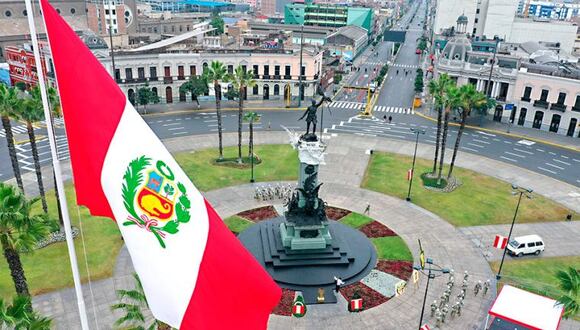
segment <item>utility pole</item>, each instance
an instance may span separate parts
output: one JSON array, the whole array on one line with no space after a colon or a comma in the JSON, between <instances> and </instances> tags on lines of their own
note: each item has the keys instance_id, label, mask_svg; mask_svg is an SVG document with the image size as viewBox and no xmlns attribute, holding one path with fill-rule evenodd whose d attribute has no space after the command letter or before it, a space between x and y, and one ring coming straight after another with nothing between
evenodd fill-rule
<instances>
[{"instance_id":1,"label":"utility pole","mask_svg":"<svg viewBox=\"0 0 580 330\"><path fill-rule=\"evenodd\" d=\"M116 80L116 69L114 55L113 41L112 30L112 11L109 5L109 28L108 28L110 43L110 50L112 65L112 75L115 80ZM103 1L103 9L106 13L105 2L105 1ZM108 2L108 4L112 3Z\"/></svg>"},{"instance_id":2,"label":"utility pole","mask_svg":"<svg viewBox=\"0 0 580 330\"><path fill-rule=\"evenodd\" d=\"M446 268L443 268L433 263L433 260L430 258L426 258L426 265L428 265L428 268L425 268L424 265L414 266L413 269L422 273L427 275L427 281L424 296L418 329L420 330L423 325L423 316L425 308L426 299L428 294L429 284L430 280L431 280L444 274L449 274L450 270ZM426 274L424 273L424 270L427 270L429 272Z\"/></svg>"},{"instance_id":3,"label":"utility pole","mask_svg":"<svg viewBox=\"0 0 580 330\"><path fill-rule=\"evenodd\" d=\"M303 76L302 77L303 57L304 33L303 31L304 29L304 22L301 27L301 37L300 50L299 79L299 90L298 107L300 107L303 96L303 84L302 80Z\"/></svg>"},{"instance_id":4,"label":"utility pole","mask_svg":"<svg viewBox=\"0 0 580 330\"><path fill-rule=\"evenodd\" d=\"M412 165L412 167L410 177L408 190L408 194L406 200L407 201L411 201L411 191L414 174L414 168L415 166L417 149L419 136L421 134L425 134L425 130L423 130L411 128L411 130L415 135L416 133L416 140Z\"/></svg>"},{"instance_id":5,"label":"utility pole","mask_svg":"<svg viewBox=\"0 0 580 330\"><path fill-rule=\"evenodd\" d=\"M492 89L491 88L491 83L494 66L496 58L497 51L499 44L499 38L496 39L496 44L494 50L493 57L491 63L490 73L488 78L488 82L486 92L487 97L490 98L491 96Z\"/></svg>"}]
</instances>

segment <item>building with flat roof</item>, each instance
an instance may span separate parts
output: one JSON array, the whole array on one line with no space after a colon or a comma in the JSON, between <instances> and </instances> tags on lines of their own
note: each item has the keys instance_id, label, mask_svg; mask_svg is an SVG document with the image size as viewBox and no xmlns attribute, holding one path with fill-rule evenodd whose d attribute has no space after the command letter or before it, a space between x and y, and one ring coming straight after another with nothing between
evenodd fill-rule
<instances>
[{"instance_id":1,"label":"building with flat roof","mask_svg":"<svg viewBox=\"0 0 580 330\"><path fill-rule=\"evenodd\" d=\"M366 30L360 27L353 25L342 27L335 32L328 36L326 40L326 47L330 52L331 56L339 56L351 61L368 45L368 36Z\"/></svg>"},{"instance_id":2,"label":"building with flat roof","mask_svg":"<svg viewBox=\"0 0 580 330\"><path fill-rule=\"evenodd\" d=\"M290 24L312 26L320 26L338 28L349 25L356 25L366 30L368 34L372 34L373 22L373 12L371 8L355 7L350 7L342 5L318 4L311 4L293 3L285 5L284 16L284 20L285 24Z\"/></svg>"},{"instance_id":3,"label":"building with flat roof","mask_svg":"<svg viewBox=\"0 0 580 330\"><path fill-rule=\"evenodd\" d=\"M235 4L228 2L213 1L193 0L144 0L143 2L151 5L152 10L159 12L169 11L174 13L185 12L212 12L219 11L217 12L231 11L235 10Z\"/></svg>"}]
</instances>

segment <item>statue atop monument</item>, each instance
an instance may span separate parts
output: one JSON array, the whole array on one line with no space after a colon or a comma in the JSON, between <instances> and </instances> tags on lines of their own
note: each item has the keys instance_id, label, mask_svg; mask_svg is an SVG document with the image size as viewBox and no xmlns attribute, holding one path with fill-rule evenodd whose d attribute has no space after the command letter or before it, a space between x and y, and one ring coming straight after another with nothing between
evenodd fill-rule
<instances>
[{"instance_id":1,"label":"statue atop monument","mask_svg":"<svg viewBox=\"0 0 580 330\"><path fill-rule=\"evenodd\" d=\"M312 104L307 108L303 114L298 120L302 120L306 116L307 130L303 137L304 139L310 141L315 141L316 139L317 112L319 107L321 106L323 102L327 101L331 101L331 98L325 96L319 84L317 87L317 94L323 97L317 103L315 99L312 99ZM312 132L310 135L310 127L311 123L313 126Z\"/></svg>"}]
</instances>

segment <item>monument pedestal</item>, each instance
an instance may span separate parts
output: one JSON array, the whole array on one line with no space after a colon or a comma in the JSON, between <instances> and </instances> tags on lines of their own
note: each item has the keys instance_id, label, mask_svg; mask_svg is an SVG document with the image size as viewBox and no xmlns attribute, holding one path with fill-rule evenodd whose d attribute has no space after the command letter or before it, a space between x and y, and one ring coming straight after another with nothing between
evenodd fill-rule
<instances>
[{"instance_id":1,"label":"monument pedestal","mask_svg":"<svg viewBox=\"0 0 580 330\"><path fill-rule=\"evenodd\" d=\"M280 233L283 246L292 250L302 250L325 249L327 245L332 245L332 238L328 229L328 222L320 225L299 226L289 222L280 223Z\"/></svg>"}]
</instances>

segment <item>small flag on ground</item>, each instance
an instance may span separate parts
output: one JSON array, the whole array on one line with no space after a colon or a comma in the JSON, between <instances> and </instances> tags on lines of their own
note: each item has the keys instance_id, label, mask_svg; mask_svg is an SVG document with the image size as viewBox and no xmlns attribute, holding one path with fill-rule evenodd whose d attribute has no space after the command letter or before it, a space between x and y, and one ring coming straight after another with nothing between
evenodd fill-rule
<instances>
[{"instance_id":1,"label":"small flag on ground","mask_svg":"<svg viewBox=\"0 0 580 330\"><path fill-rule=\"evenodd\" d=\"M505 249L507 242L508 238L500 235L496 235L494 241L493 246L496 248L501 249Z\"/></svg>"},{"instance_id":2,"label":"small flag on ground","mask_svg":"<svg viewBox=\"0 0 580 330\"><path fill-rule=\"evenodd\" d=\"M422 330L430 330L430 327L426 324L425 324L419 329Z\"/></svg>"},{"instance_id":3,"label":"small flag on ground","mask_svg":"<svg viewBox=\"0 0 580 330\"><path fill-rule=\"evenodd\" d=\"M411 169L410 168L407 172L407 180L410 181L413 175L413 170Z\"/></svg>"},{"instance_id":4,"label":"small flag on ground","mask_svg":"<svg viewBox=\"0 0 580 330\"><path fill-rule=\"evenodd\" d=\"M78 204L86 206L93 215L108 217L116 221L143 287L149 308L155 318L175 328L212 330L231 329L265 329L271 312L280 299L281 290L268 274L228 229L218 214L206 200L155 134L137 112L107 71L47 0L40 1L58 84L65 124L75 188Z\"/></svg>"},{"instance_id":5,"label":"small flag on ground","mask_svg":"<svg viewBox=\"0 0 580 330\"><path fill-rule=\"evenodd\" d=\"M302 295L298 295L295 299L295 300L292 307L292 315L299 318L304 316L306 312L306 306L304 302L304 299Z\"/></svg>"},{"instance_id":6,"label":"small flag on ground","mask_svg":"<svg viewBox=\"0 0 580 330\"><path fill-rule=\"evenodd\" d=\"M362 310L362 305L363 301L362 298L357 298L359 299L352 299L350 302L351 308L351 312L358 312Z\"/></svg>"}]
</instances>

